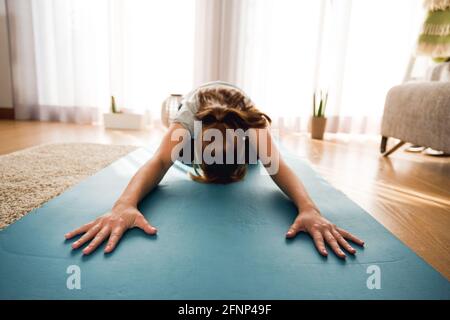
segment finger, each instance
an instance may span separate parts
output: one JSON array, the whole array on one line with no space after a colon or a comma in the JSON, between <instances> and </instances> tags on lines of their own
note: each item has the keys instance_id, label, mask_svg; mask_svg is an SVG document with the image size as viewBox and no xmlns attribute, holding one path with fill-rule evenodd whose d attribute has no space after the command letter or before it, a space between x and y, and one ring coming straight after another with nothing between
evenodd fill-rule
<instances>
[{"instance_id":1,"label":"finger","mask_svg":"<svg viewBox=\"0 0 450 320\"><path fill-rule=\"evenodd\" d=\"M148 234L153 235L157 233L157 229L151 225L150 224L144 217L144 216L140 215L136 220L134 226L139 228L141 229Z\"/></svg>"},{"instance_id":2,"label":"finger","mask_svg":"<svg viewBox=\"0 0 450 320\"><path fill-rule=\"evenodd\" d=\"M65 238L68 239L70 239L79 234L84 233L89 230L92 226L94 222L90 222L76 229L65 234Z\"/></svg>"},{"instance_id":3,"label":"finger","mask_svg":"<svg viewBox=\"0 0 450 320\"><path fill-rule=\"evenodd\" d=\"M105 227L102 228L100 232L98 232L94 239L91 241L87 247L83 249L83 254L87 255L94 251L109 235L110 233L110 228L105 226Z\"/></svg>"},{"instance_id":4,"label":"finger","mask_svg":"<svg viewBox=\"0 0 450 320\"><path fill-rule=\"evenodd\" d=\"M318 231L313 231L311 234L312 237L314 241L316 247L320 254L324 256L327 256L328 254L327 249L326 251L324 240L322 234Z\"/></svg>"},{"instance_id":5,"label":"finger","mask_svg":"<svg viewBox=\"0 0 450 320\"><path fill-rule=\"evenodd\" d=\"M298 233L302 231L301 221L296 219L289 229L286 234L287 239L288 238L292 238L295 237Z\"/></svg>"},{"instance_id":6,"label":"finger","mask_svg":"<svg viewBox=\"0 0 450 320\"><path fill-rule=\"evenodd\" d=\"M329 245L338 257L343 258L347 257L340 247L337 241L331 233L332 232L326 231L324 231L323 235L325 239Z\"/></svg>"},{"instance_id":7,"label":"finger","mask_svg":"<svg viewBox=\"0 0 450 320\"><path fill-rule=\"evenodd\" d=\"M112 232L109 239L105 249L105 252L108 253L112 252L115 248L117 244L121 238L124 232L125 232L125 228L123 227L116 227Z\"/></svg>"},{"instance_id":8,"label":"finger","mask_svg":"<svg viewBox=\"0 0 450 320\"><path fill-rule=\"evenodd\" d=\"M343 229L339 228L337 228L337 230L345 239L350 240L355 243L361 246L364 246L365 242L355 236L349 232Z\"/></svg>"},{"instance_id":9,"label":"finger","mask_svg":"<svg viewBox=\"0 0 450 320\"><path fill-rule=\"evenodd\" d=\"M347 251L352 254L355 254L356 252L356 251L343 237L337 230L332 230L332 233L334 237L338 242L340 246L341 246Z\"/></svg>"},{"instance_id":10,"label":"finger","mask_svg":"<svg viewBox=\"0 0 450 320\"><path fill-rule=\"evenodd\" d=\"M90 229L79 239L72 244L72 248L75 249L79 248L81 246L85 243L90 240L98 233L101 228L101 224L97 224Z\"/></svg>"}]
</instances>

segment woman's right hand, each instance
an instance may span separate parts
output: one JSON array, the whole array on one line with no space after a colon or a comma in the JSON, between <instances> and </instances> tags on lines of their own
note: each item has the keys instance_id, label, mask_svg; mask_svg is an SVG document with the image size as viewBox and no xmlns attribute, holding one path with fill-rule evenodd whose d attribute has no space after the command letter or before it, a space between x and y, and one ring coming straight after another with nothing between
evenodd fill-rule
<instances>
[{"instance_id":1,"label":"woman's right hand","mask_svg":"<svg viewBox=\"0 0 450 320\"><path fill-rule=\"evenodd\" d=\"M72 249L77 249L87 242L90 241L89 245L83 249L83 254L87 255L94 251L105 239L109 237L109 239L104 251L108 253L112 252L124 233L129 229L136 227L140 228L149 235L154 235L157 233L157 229L149 224L149 223L138 209L133 205L117 203L111 211L91 222L86 224L81 227L70 232L65 235L65 239L70 239L79 234L84 234L80 238L72 244Z\"/></svg>"}]
</instances>

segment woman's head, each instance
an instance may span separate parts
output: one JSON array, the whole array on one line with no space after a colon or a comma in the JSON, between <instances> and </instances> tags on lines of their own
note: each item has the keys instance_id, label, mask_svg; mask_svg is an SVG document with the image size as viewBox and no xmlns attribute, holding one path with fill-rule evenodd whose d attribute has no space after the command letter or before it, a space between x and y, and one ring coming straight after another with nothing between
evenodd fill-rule
<instances>
[{"instance_id":1,"label":"woman's head","mask_svg":"<svg viewBox=\"0 0 450 320\"><path fill-rule=\"evenodd\" d=\"M228 129L234 130L241 129L245 131L249 129L264 128L272 121L266 114L261 112L240 92L234 89L220 88L207 89L199 90L197 95L199 106L196 118L202 122L202 129L201 136L202 146L202 156L207 148L215 143L212 154L217 160L217 155L214 153L219 143L220 156L222 161L206 162L202 159L200 166L201 172L197 172L197 175L192 175L192 178L197 181L207 183L228 183L241 180L246 174L247 164L237 160L249 152L249 147L248 143L237 143L237 135L231 139L224 139L220 142L213 139L204 139L208 134L208 130L213 130L220 131L222 137L228 137L227 132ZM233 161L226 161L233 158Z\"/></svg>"}]
</instances>

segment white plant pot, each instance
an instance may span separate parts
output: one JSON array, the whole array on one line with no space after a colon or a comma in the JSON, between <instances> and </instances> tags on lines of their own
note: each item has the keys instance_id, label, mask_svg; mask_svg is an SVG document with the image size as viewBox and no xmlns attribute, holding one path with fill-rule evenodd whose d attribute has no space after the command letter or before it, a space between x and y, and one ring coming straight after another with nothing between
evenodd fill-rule
<instances>
[{"instance_id":1,"label":"white plant pot","mask_svg":"<svg viewBox=\"0 0 450 320\"><path fill-rule=\"evenodd\" d=\"M145 116L139 114L117 113L103 113L104 124L105 128L114 129L126 129L137 130L145 128Z\"/></svg>"}]
</instances>

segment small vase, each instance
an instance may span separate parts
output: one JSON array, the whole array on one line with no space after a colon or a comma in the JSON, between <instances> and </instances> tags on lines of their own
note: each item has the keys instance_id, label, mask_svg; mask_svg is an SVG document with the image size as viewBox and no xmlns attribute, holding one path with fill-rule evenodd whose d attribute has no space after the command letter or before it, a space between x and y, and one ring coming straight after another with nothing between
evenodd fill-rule
<instances>
[{"instance_id":1,"label":"small vase","mask_svg":"<svg viewBox=\"0 0 450 320\"><path fill-rule=\"evenodd\" d=\"M323 139L324 131L325 131L326 123L327 119L324 117L312 117L311 120L311 135L312 139L316 139L321 140Z\"/></svg>"},{"instance_id":2,"label":"small vase","mask_svg":"<svg viewBox=\"0 0 450 320\"><path fill-rule=\"evenodd\" d=\"M178 108L182 98L182 94L171 94L170 96L163 101L161 109L161 120L164 126L169 127L173 119L178 111Z\"/></svg>"}]
</instances>

